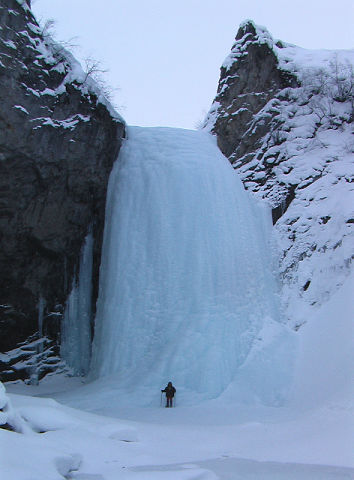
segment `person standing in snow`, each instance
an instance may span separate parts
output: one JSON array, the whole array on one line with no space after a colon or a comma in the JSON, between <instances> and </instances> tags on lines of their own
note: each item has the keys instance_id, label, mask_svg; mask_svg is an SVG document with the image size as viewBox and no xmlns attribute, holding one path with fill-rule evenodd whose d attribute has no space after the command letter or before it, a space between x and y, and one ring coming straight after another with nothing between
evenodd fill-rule
<instances>
[{"instance_id":1,"label":"person standing in snow","mask_svg":"<svg viewBox=\"0 0 354 480\"><path fill-rule=\"evenodd\" d=\"M168 382L168 384L163 391L162 389L161 392L166 394L166 408L168 407L172 407L173 400L174 394L175 396L176 391L175 387L172 384L172 382Z\"/></svg>"}]
</instances>

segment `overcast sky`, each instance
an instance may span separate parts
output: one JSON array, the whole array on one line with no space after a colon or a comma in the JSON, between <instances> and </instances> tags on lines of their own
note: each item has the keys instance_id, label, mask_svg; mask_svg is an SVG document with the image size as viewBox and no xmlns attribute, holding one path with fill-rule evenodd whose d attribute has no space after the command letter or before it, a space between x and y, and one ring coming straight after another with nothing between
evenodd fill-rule
<instances>
[{"instance_id":1,"label":"overcast sky","mask_svg":"<svg viewBox=\"0 0 354 480\"><path fill-rule=\"evenodd\" d=\"M208 110L215 95L221 64L231 49L239 24L246 19L252 19L258 24L266 26L273 37L306 48L349 49L354 48L354 0L299 0L286 2L282 0L77 0L33 0L33 10L39 20L54 19L56 38L66 41L76 36L74 41L79 47L73 52L79 60L89 56L99 60L108 71L105 75L108 83L117 90L114 95L119 110L129 125L154 126L158 125L194 128Z\"/></svg>"}]
</instances>

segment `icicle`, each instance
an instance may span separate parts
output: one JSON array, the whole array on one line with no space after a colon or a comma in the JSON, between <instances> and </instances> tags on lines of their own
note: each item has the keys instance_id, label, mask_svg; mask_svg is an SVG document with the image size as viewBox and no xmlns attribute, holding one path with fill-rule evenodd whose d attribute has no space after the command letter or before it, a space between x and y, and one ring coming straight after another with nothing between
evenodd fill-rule
<instances>
[{"instance_id":1,"label":"icicle","mask_svg":"<svg viewBox=\"0 0 354 480\"><path fill-rule=\"evenodd\" d=\"M43 320L44 310L46 303L45 299L41 296L40 296L38 304L38 325L39 339L41 340L43 336ZM44 342L40 341L39 346L39 353L43 353L43 343Z\"/></svg>"},{"instance_id":2,"label":"icicle","mask_svg":"<svg viewBox=\"0 0 354 480\"><path fill-rule=\"evenodd\" d=\"M45 299L40 294L39 300L37 305L38 311L38 341L36 347L36 355L32 359L31 366L29 367L30 379L30 385L38 385L39 381L39 368L41 359L41 355L39 355L43 353L43 325L44 311L46 304Z\"/></svg>"},{"instance_id":3,"label":"icicle","mask_svg":"<svg viewBox=\"0 0 354 480\"><path fill-rule=\"evenodd\" d=\"M91 309L92 281L93 247L93 236L91 231L87 236L80 256L80 263L78 279L74 281L73 287L67 301L62 324L61 335L61 356L77 375L85 375L88 370L91 353L91 318L92 314Z\"/></svg>"}]
</instances>

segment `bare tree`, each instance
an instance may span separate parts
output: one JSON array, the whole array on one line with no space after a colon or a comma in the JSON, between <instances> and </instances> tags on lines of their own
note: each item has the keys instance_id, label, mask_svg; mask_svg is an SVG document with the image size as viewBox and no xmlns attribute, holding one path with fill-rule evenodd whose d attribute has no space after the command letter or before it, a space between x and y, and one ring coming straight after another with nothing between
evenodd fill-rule
<instances>
[{"instance_id":1,"label":"bare tree","mask_svg":"<svg viewBox=\"0 0 354 480\"><path fill-rule=\"evenodd\" d=\"M329 70L319 69L310 69L303 75L302 82L302 92L300 96L303 105L307 104L317 116L320 124L327 122L331 125L337 125L342 119L335 115L335 102L349 102L351 112L345 121L352 121L354 117L354 72L353 65L348 62L339 62L337 53L329 63Z\"/></svg>"},{"instance_id":2,"label":"bare tree","mask_svg":"<svg viewBox=\"0 0 354 480\"><path fill-rule=\"evenodd\" d=\"M353 65L348 62L343 63L339 63L337 53L334 57L330 64L330 77L335 90L333 95L333 99L337 101L342 102L349 100L353 96L354 92L354 76Z\"/></svg>"},{"instance_id":3,"label":"bare tree","mask_svg":"<svg viewBox=\"0 0 354 480\"><path fill-rule=\"evenodd\" d=\"M41 28L41 34L45 43L52 52L56 62L53 66L55 66L61 63L70 63L69 57L77 46L75 42L76 38L75 36L67 41L57 40L54 33L55 23L54 19L48 19L48 20L40 22ZM85 84L90 78L94 81L105 98L110 101L115 108L119 108L114 103L114 93L118 90L110 86L106 80L105 75L108 71L107 69L103 68L101 62L88 55L84 60L83 71L84 69L84 80L80 83Z\"/></svg>"},{"instance_id":4,"label":"bare tree","mask_svg":"<svg viewBox=\"0 0 354 480\"><path fill-rule=\"evenodd\" d=\"M89 56L85 58L84 63L84 67L85 77L83 83L84 85L90 77L97 85L104 96L113 104L114 93L119 89L110 86L106 80L105 75L109 71L103 67L101 62Z\"/></svg>"}]
</instances>

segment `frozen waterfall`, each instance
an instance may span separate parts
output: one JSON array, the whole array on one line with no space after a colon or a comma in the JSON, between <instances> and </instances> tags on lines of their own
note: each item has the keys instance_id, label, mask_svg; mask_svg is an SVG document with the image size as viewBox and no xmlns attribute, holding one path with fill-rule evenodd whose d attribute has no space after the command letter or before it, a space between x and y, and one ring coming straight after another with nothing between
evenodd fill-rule
<instances>
[{"instance_id":1,"label":"frozen waterfall","mask_svg":"<svg viewBox=\"0 0 354 480\"><path fill-rule=\"evenodd\" d=\"M87 235L80 256L79 275L74 280L71 292L67 300L61 331L61 345L60 352L62 357L75 374L82 375L87 374L90 362L91 348L91 308L93 249L93 236L91 230Z\"/></svg>"},{"instance_id":2,"label":"frozen waterfall","mask_svg":"<svg viewBox=\"0 0 354 480\"><path fill-rule=\"evenodd\" d=\"M258 380L251 385L254 395L259 395L257 383L268 382L267 375L275 377L277 396L283 387L278 367L272 368L278 361L281 369L286 368L288 354L283 353L286 334L279 320L275 280L273 275L269 241L271 225L270 213L252 201L230 164L217 148L214 138L202 132L168 128L128 128L128 135L111 175L108 193L99 296L97 307L91 376L95 378L114 374L117 383L128 390L137 386L156 389L171 379L179 387L198 392L205 398L215 397L233 384L242 389L252 375ZM265 374L256 367L263 364Z\"/></svg>"}]
</instances>

